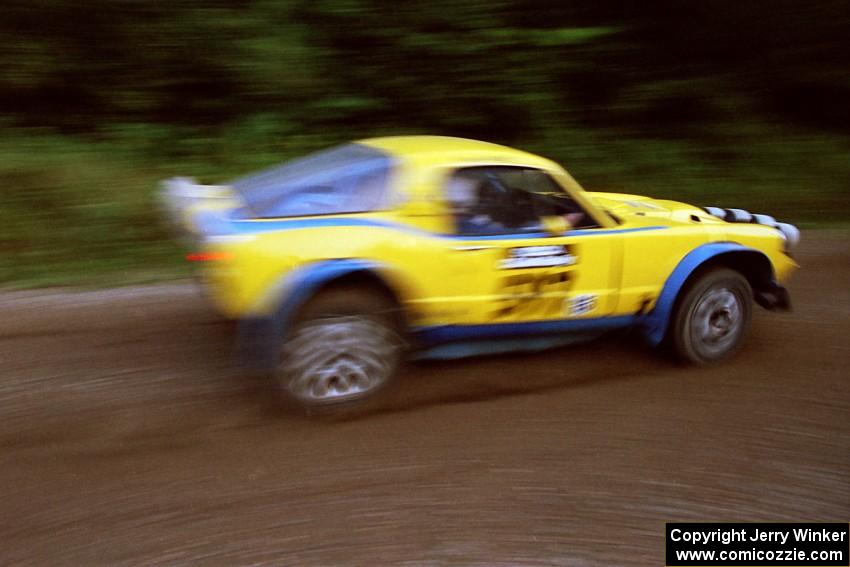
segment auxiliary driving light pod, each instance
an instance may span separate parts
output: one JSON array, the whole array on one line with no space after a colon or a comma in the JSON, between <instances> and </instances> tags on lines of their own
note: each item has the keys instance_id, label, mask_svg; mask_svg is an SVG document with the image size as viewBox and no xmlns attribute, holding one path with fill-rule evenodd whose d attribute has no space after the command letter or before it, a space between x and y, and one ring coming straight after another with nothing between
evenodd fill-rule
<instances>
[{"instance_id":1,"label":"auxiliary driving light pod","mask_svg":"<svg viewBox=\"0 0 850 567\"><path fill-rule=\"evenodd\" d=\"M785 241L785 248L786 252L792 252L800 242L800 232L797 227L789 223L783 223L781 222L776 224L776 228L780 231Z\"/></svg>"},{"instance_id":2,"label":"auxiliary driving light pod","mask_svg":"<svg viewBox=\"0 0 850 567\"><path fill-rule=\"evenodd\" d=\"M726 221L726 222L743 223L748 223L753 222L753 215L744 209L732 208L726 209L718 207L709 206L702 209L711 215Z\"/></svg>"},{"instance_id":3,"label":"auxiliary driving light pod","mask_svg":"<svg viewBox=\"0 0 850 567\"><path fill-rule=\"evenodd\" d=\"M753 215L747 211L743 209L734 208L726 209L727 217L727 221L731 216L731 222L744 223L748 223L752 221Z\"/></svg>"},{"instance_id":4,"label":"auxiliary driving light pod","mask_svg":"<svg viewBox=\"0 0 850 567\"><path fill-rule=\"evenodd\" d=\"M718 207L709 206L701 208L706 212L715 217L731 223L753 223L771 227L777 229L780 233L785 243L785 252L791 252L800 243L800 232L798 228L790 223L778 222L774 217L764 214L753 214L743 209L733 208L726 209Z\"/></svg>"},{"instance_id":5,"label":"auxiliary driving light pod","mask_svg":"<svg viewBox=\"0 0 850 567\"><path fill-rule=\"evenodd\" d=\"M778 223L773 216L762 214L753 214L753 222L759 224L776 228Z\"/></svg>"},{"instance_id":6,"label":"auxiliary driving light pod","mask_svg":"<svg viewBox=\"0 0 850 567\"><path fill-rule=\"evenodd\" d=\"M717 207L709 206L707 207L703 207L703 210L709 214L718 218L725 220L726 215L726 211L724 209Z\"/></svg>"}]
</instances>

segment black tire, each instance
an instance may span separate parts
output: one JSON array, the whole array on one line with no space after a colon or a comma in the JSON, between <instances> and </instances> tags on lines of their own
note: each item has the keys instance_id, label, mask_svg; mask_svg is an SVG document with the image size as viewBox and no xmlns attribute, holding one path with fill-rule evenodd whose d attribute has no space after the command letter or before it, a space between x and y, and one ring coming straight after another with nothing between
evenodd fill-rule
<instances>
[{"instance_id":1,"label":"black tire","mask_svg":"<svg viewBox=\"0 0 850 567\"><path fill-rule=\"evenodd\" d=\"M281 346L279 364L275 371L275 379L285 397L310 413L347 413L383 392L394 378L403 356L404 348L398 310L390 298L380 290L366 286L338 286L321 292L301 309L287 333Z\"/></svg>"},{"instance_id":2,"label":"black tire","mask_svg":"<svg viewBox=\"0 0 850 567\"><path fill-rule=\"evenodd\" d=\"M683 291L672 317L670 329L669 343L678 359L687 363L702 365L712 364L732 357L741 347L751 322L753 307L753 294L750 284L740 273L726 268L713 268L700 275Z\"/></svg>"}]
</instances>

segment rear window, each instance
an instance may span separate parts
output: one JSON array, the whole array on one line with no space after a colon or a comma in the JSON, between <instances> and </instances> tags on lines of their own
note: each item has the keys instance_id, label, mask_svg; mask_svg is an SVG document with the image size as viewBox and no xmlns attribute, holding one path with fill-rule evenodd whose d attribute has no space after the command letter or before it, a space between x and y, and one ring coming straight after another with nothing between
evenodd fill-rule
<instances>
[{"instance_id":1,"label":"rear window","mask_svg":"<svg viewBox=\"0 0 850 567\"><path fill-rule=\"evenodd\" d=\"M250 213L259 218L282 217L367 212L383 208L386 202L387 182L392 163L391 157L376 149L358 144L347 144L312 154L234 181L230 184L242 197Z\"/></svg>"}]
</instances>

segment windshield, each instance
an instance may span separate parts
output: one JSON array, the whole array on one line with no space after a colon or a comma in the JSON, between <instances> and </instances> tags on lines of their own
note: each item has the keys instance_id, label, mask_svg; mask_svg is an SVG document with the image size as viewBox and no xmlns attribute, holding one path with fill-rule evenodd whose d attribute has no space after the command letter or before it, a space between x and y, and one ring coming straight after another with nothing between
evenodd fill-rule
<instances>
[{"instance_id":1,"label":"windshield","mask_svg":"<svg viewBox=\"0 0 850 567\"><path fill-rule=\"evenodd\" d=\"M376 149L358 144L346 144L315 153L234 181L230 184L241 196L250 212L260 218L367 212L381 208L385 202L387 181L392 162L390 157Z\"/></svg>"}]
</instances>

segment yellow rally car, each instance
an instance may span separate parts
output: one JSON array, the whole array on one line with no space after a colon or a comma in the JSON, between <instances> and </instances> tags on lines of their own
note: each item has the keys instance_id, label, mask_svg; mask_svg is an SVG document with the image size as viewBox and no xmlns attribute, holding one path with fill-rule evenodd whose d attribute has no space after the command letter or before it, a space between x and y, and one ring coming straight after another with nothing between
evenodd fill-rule
<instances>
[{"instance_id":1,"label":"yellow rally car","mask_svg":"<svg viewBox=\"0 0 850 567\"><path fill-rule=\"evenodd\" d=\"M548 159L491 143L433 135L368 139L322 151L222 186L197 185L192 179L176 178L163 183L162 196L170 216L186 233L208 297L225 316L238 320L242 344L252 346L252 357L273 369L284 391L307 407L352 401L375 393L391 379L405 353L446 358L510 349L538 349L628 327L637 328L651 345L669 344L680 359L701 365L729 357L740 347L751 318L753 300L769 309L787 309L790 301L782 283L797 266L789 254L800 238L796 227L738 209L703 208L634 195L585 192L563 168Z\"/></svg>"}]
</instances>

